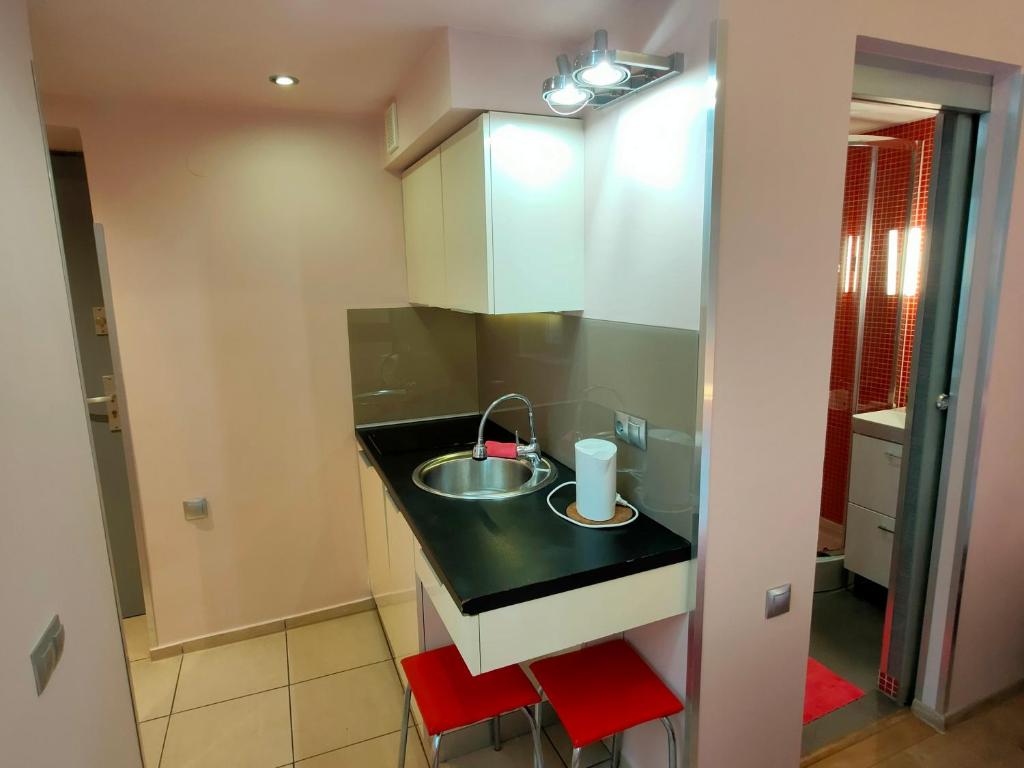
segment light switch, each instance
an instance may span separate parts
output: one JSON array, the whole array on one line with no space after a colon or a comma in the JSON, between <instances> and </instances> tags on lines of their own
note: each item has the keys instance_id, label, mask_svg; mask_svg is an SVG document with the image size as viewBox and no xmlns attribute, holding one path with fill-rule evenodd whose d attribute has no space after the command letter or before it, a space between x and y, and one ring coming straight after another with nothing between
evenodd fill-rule
<instances>
[{"instance_id":1,"label":"light switch","mask_svg":"<svg viewBox=\"0 0 1024 768\"><path fill-rule=\"evenodd\" d=\"M192 499L188 499L183 502L184 514L186 520L195 520L207 518L209 514L207 502L206 498L196 498Z\"/></svg>"},{"instance_id":2,"label":"light switch","mask_svg":"<svg viewBox=\"0 0 1024 768\"><path fill-rule=\"evenodd\" d=\"M65 631L58 615L55 615L30 653L30 658L36 683L37 695L42 693L49 681L63 653L65 636Z\"/></svg>"},{"instance_id":3,"label":"light switch","mask_svg":"<svg viewBox=\"0 0 1024 768\"><path fill-rule=\"evenodd\" d=\"M787 613L790 609L791 585L787 583L767 590L766 595L765 616L768 619Z\"/></svg>"}]
</instances>

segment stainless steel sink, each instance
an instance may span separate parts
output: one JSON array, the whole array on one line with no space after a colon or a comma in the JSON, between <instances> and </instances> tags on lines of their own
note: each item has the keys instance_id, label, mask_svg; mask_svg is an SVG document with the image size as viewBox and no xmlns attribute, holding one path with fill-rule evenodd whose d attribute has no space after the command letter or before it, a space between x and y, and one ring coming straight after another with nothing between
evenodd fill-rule
<instances>
[{"instance_id":1,"label":"stainless steel sink","mask_svg":"<svg viewBox=\"0 0 1024 768\"><path fill-rule=\"evenodd\" d=\"M534 492L550 484L558 476L555 467L545 458L541 457L536 465L529 459L488 458L483 460L473 460L471 450L440 456L425 462L414 470L412 479L418 487L428 492L453 499L490 500L510 498Z\"/></svg>"}]
</instances>

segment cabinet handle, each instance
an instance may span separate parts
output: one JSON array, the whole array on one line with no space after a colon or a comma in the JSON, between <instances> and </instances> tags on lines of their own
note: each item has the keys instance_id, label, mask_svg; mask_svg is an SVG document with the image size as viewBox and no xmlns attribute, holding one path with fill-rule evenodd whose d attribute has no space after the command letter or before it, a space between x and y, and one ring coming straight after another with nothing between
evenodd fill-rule
<instances>
[{"instance_id":1,"label":"cabinet handle","mask_svg":"<svg viewBox=\"0 0 1024 768\"><path fill-rule=\"evenodd\" d=\"M887 533L893 534L895 533L894 529L890 529L885 527L882 525L878 525L877 527L878 529Z\"/></svg>"}]
</instances>

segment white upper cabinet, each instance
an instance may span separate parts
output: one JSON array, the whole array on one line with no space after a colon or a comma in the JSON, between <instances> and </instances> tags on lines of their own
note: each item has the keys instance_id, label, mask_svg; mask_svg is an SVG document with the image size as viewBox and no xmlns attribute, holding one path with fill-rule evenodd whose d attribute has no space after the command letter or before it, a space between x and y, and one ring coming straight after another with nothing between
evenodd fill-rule
<instances>
[{"instance_id":1,"label":"white upper cabinet","mask_svg":"<svg viewBox=\"0 0 1024 768\"><path fill-rule=\"evenodd\" d=\"M410 302L441 307L447 306L445 302L444 230L443 225L440 149L436 149L426 156L403 176L402 182L407 280Z\"/></svg>"},{"instance_id":2,"label":"white upper cabinet","mask_svg":"<svg viewBox=\"0 0 1024 768\"><path fill-rule=\"evenodd\" d=\"M410 302L490 314L583 310L583 131L581 121L502 113L485 113L442 144L439 150L439 171L434 171L435 153L430 154L403 177ZM440 229L442 245L436 244Z\"/></svg>"}]
</instances>

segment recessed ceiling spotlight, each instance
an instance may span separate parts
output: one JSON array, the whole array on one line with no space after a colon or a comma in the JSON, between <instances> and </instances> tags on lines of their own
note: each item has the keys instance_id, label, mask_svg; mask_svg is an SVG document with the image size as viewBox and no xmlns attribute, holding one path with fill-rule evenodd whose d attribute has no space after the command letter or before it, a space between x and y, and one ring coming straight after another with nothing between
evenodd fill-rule
<instances>
[{"instance_id":1,"label":"recessed ceiling spotlight","mask_svg":"<svg viewBox=\"0 0 1024 768\"><path fill-rule=\"evenodd\" d=\"M298 78L287 74L280 73L278 74L273 74L269 76L269 81L278 86L283 87L290 87L298 84L299 80Z\"/></svg>"},{"instance_id":2,"label":"recessed ceiling spotlight","mask_svg":"<svg viewBox=\"0 0 1024 768\"><path fill-rule=\"evenodd\" d=\"M626 82L631 76L630 70L615 61L615 51L609 51L607 45L607 30L596 30L594 38L594 48L578 60L574 78L581 84L596 87L612 87Z\"/></svg>"}]
</instances>

